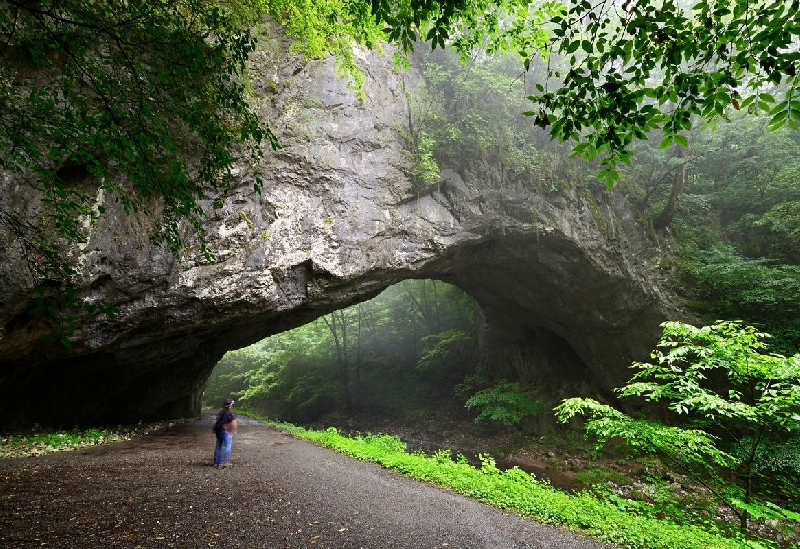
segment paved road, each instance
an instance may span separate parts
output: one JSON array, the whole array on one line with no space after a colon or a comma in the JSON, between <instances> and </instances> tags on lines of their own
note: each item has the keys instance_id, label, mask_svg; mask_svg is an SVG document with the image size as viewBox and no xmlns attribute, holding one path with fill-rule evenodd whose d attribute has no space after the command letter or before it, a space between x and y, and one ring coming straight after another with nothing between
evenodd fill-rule
<instances>
[{"instance_id":1,"label":"paved road","mask_svg":"<svg viewBox=\"0 0 800 549\"><path fill-rule=\"evenodd\" d=\"M606 546L562 530L510 515L461 496L401 476L372 464L359 462L244 418L234 445L231 468L219 470L210 466L214 442L210 415L201 420L178 425L128 442L42 457L0 461L0 547L27 549L37 547L104 549L108 547L143 548L334 548L338 549L419 548L555 548L600 549Z\"/></svg>"}]
</instances>

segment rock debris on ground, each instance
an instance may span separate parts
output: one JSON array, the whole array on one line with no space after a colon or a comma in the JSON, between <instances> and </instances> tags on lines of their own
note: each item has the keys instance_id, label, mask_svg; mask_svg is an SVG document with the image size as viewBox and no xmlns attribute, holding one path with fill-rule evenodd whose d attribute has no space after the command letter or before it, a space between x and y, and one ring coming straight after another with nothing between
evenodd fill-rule
<instances>
[{"instance_id":1,"label":"rock debris on ground","mask_svg":"<svg viewBox=\"0 0 800 549\"><path fill-rule=\"evenodd\" d=\"M250 419L240 417L240 429L233 448L231 468L218 469L211 466L214 442L211 414L201 420L182 423L126 442L33 458L0 460L0 547L19 549L50 547L55 548L317 548L343 549L414 548L486 549L491 548L555 548L600 549L606 546L568 531L526 520L430 485L411 480L373 464L356 461L306 441L302 441Z\"/></svg>"}]
</instances>

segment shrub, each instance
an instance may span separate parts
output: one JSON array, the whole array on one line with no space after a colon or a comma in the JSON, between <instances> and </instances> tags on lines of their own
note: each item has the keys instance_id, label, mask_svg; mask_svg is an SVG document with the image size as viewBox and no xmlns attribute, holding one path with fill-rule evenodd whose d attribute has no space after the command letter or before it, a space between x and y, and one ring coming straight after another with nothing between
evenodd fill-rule
<instances>
[{"instance_id":1,"label":"shrub","mask_svg":"<svg viewBox=\"0 0 800 549\"><path fill-rule=\"evenodd\" d=\"M485 421L493 422L508 426L518 426L527 417L540 415L544 407L529 393L523 390L518 382L501 381L500 383L477 392L467 400L466 407L480 409L476 422Z\"/></svg>"}]
</instances>

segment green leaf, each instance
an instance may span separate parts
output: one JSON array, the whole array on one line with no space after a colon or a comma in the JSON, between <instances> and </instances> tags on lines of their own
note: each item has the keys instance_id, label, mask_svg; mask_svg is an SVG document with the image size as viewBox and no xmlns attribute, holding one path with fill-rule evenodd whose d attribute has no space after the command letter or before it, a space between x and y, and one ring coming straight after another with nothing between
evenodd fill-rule
<instances>
[{"instance_id":1,"label":"green leaf","mask_svg":"<svg viewBox=\"0 0 800 549\"><path fill-rule=\"evenodd\" d=\"M577 51L580 47L581 43L579 40L576 40L571 42L567 42L565 45L565 53L569 55L570 54L572 54Z\"/></svg>"}]
</instances>

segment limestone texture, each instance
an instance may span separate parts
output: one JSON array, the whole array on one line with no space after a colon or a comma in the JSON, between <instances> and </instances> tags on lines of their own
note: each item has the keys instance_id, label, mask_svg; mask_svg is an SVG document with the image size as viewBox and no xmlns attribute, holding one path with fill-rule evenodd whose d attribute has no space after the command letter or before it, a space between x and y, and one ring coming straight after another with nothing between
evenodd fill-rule
<instances>
[{"instance_id":1,"label":"limestone texture","mask_svg":"<svg viewBox=\"0 0 800 549\"><path fill-rule=\"evenodd\" d=\"M332 60L305 60L289 52L287 39L265 39L253 58L254 104L281 141L282 149L266 154L260 166L238 165L237 184L219 209L207 203L208 246L217 257L214 263L205 262L195 235L187 233L191 246L178 258L148 240L155 221L143 215L125 215L112 196L98 196L108 212L95 224L86 223L87 242L71 249L66 259L76 270L77 297L90 303L105 300L119 309L112 319L78 310L69 346L40 339L49 332L45 322L29 313L37 297L19 240L0 224L0 241L5 251L0 270L0 424L63 425L127 422L199 415L203 385L222 354L302 324L331 311L371 298L387 287L406 278L436 278L455 284L475 297L481 308L481 358L498 378L519 376L539 381L551 400L583 393L603 396L627 378L630 361L645 358L660 334L659 324L668 318L685 317L662 272L663 251L654 246L620 190L560 185L557 191L534 189L503 179L489 167L457 173L444 169L440 182L424 192L412 185L403 134L408 118L407 94L420 84L414 72L395 72L389 53L357 52L366 77L363 102L336 73ZM8 176L0 179L0 208L34 215L38 196L24 181ZM257 168L265 174L262 194L252 190Z\"/></svg>"}]
</instances>

